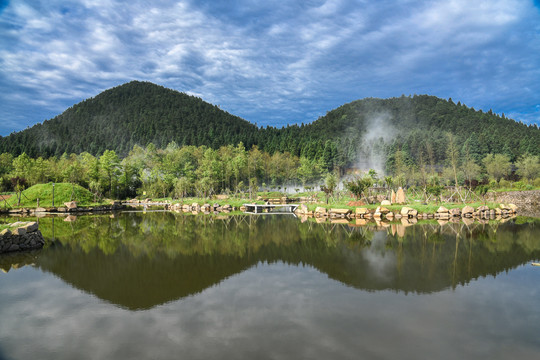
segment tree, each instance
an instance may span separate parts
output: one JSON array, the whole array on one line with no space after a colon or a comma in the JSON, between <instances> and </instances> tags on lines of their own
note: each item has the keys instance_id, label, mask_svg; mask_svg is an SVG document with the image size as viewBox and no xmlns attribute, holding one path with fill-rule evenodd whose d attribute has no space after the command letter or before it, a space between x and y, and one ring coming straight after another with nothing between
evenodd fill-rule
<instances>
[{"instance_id":1,"label":"tree","mask_svg":"<svg viewBox=\"0 0 540 360\"><path fill-rule=\"evenodd\" d=\"M534 180L536 178L540 175L540 157L527 154L523 156L516 162L517 172L520 176L530 181Z\"/></svg>"},{"instance_id":2,"label":"tree","mask_svg":"<svg viewBox=\"0 0 540 360\"><path fill-rule=\"evenodd\" d=\"M109 195L112 196L113 182L116 182L117 178L119 174L119 166L120 164L119 159L114 150L105 150L103 154L99 159L100 167L102 171L102 178L108 183L109 191Z\"/></svg>"},{"instance_id":3,"label":"tree","mask_svg":"<svg viewBox=\"0 0 540 360\"><path fill-rule=\"evenodd\" d=\"M325 193L326 199L326 203L328 204L329 203L329 199L333 194L337 185L337 180L335 174L329 172L326 176L325 180L325 184L321 186L321 190Z\"/></svg>"},{"instance_id":4,"label":"tree","mask_svg":"<svg viewBox=\"0 0 540 360\"><path fill-rule=\"evenodd\" d=\"M370 186L372 186L373 182L372 178L368 176L363 176L365 177L357 177L349 181L346 181L344 184L348 191L350 191L356 199L360 199L361 197Z\"/></svg>"},{"instance_id":5,"label":"tree","mask_svg":"<svg viewBox=\"0 0 540 360\"><path fill-rule=\"evenodd\" d=\"M503 176L507 175L510 170L511 166L510 160L507 156L500 154L488 154L482 161L484 165L489 176L490 176L498 182Z\"/></svg>"}]
</instances>

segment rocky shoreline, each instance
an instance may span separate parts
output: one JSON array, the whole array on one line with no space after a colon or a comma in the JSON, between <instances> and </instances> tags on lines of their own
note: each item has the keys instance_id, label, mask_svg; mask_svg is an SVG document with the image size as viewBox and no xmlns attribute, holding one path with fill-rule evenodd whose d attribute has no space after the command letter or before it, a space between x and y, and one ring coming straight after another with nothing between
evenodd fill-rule
<instances>
[{"instance_id":1,"label":"rocky shoreline","mask_svg":"<svg viewBox=\"0 0 540 360\"><path fill-rule=\"evenodd\" d=\"M5 229L0 232L0 253L23 251L42 248L45 243L44 239L38 228L38 222L17 222L10 225L10 228Z\"/></svg>"}]
</instances>

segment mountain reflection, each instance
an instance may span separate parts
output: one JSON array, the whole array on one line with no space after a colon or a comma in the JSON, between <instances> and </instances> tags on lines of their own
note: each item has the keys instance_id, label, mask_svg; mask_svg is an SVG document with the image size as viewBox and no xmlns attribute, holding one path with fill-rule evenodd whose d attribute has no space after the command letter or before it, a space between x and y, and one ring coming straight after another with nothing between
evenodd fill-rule
<instances>
[{"instance_id":1,"label":"mountain reflection","mask_svg":"<svg viewBox=\"0 0 540 360\"><path fill-rule=\"evenodd\" d=\"M52 242L51 246L29 257L27 261L43 270L54 274L73 286L119 306L132 310L145 309L196 294L260 263L283 262L289 264L311 266L348 286L369 291L390 290L402 292L429 293L464 284L481 276L494 275L540 257L539 223L535 221L519 224L515 220L505 223L474 224L450 223L443 226L436 223L420 224L405 228L398 224L383 228L374 226L354 227L347 224L316 223L312 221L301 222L294 218L285 216L241 216L219 217L182 215L168 212L140 213L133 212L107 216L82 216L69 223L60 218L40 218L40 228L45 237ZM0 257L0 262L17 262L17 257Z\"/></svg>"}]
</instances>

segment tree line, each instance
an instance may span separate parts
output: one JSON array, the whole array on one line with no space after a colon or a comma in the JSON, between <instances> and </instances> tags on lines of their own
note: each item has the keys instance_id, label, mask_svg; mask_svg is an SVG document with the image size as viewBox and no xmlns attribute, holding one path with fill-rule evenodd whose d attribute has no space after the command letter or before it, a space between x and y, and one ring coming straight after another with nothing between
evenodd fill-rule
<instances>
[{"instance_id":1,"label":"tree line","mask_svg":"<svg viewBox=\"0 0 540 360\"><path fill-rule=\"evenodd\" d=\"M189 196L208 197L215 194L254 194L261 189L293 192L310 186L331 193L342 180L347 185L361 186L361 190L374 185L392 188L415 186L426 189L446 185L466 186L472 188L486 183L494 187L509 181L518 181L523 188L540 185L540 161L537 155L525 154L513 162L507 154L488 154L478 161L467 146L459 147L453 134L447 133L447 146L444 161L436 163L431 158L414 160L402 147L387 157L385 173L378 173L372 169L352 169L343 173L335 168L330 167L324 154L314 159L285 152L271 152L261 151L256 144L248 148L243 144L222 146L216 149L206 146L180 146L173 142L161 149L151 143L145 147L135 145L123 159L113 150L105 150L101 155L95 156L87 152L67 154L57 157L31 157L24 153L18 156L7 153L0 154L0 191L15 191L38 183L63 182L78 184L90 190L95 196L124 199L137 196L182 198Z\"/></svg>"}]
</instances>

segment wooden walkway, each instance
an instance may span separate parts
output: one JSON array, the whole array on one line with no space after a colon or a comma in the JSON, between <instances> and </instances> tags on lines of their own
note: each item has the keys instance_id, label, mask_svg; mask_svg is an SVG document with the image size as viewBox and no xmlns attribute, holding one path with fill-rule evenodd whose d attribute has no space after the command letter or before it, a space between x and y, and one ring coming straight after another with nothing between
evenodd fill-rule
<instances>
[{"instance_id":1,"label":"wooden walkway","mask_svg":"<svg viewBox=\"0 0 540 360\"><path fill-rule=\"evenodd\" d=\"M299 204L242 204L246 209L243 213L254 214L294 214L295 210L298 208Z\"/></svg>"}]
</instances>

